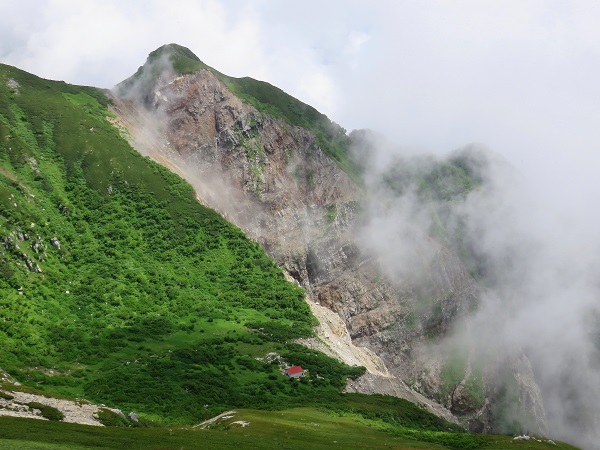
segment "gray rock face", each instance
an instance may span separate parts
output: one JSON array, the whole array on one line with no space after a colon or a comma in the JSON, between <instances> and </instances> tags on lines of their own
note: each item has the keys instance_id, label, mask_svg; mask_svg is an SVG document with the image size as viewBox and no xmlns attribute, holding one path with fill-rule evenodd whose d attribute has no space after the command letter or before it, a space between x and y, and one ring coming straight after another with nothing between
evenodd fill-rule
<instances>
[{"instance_id":1,"label":"gray rock face","mask_svg":"<svg viewBox=\"0 0 600 450\"><path fill-rule=\"evenodd\" d=\"M313 133L267 116L239 100L210 71L202 70L196 73L163 80L144 96L151 104L115 98L116 125L126 129L133 147L183 176L194 186L201 202L215 209L259 243L307 292L308 300L330 309L342 318L355 345L366 347L380 357L395 381L374 382L364 381L348 388L353 391L392 393L396 390L408 390L418 397L416 390L439 403L439 414L445 416L445 406L479 431L492 430L494 393L492 377L483 378L475 396L471 385L474 381L466 369L451 391L443 380L450 357L430 350L431 344L451 331L459 321L477 307L481 289L452 251L416 230L409 230L406 238L417 241L427 239L430 250L414 261L422 275L393 276L386 268L394 262L382 261L360 238L365 217L363 191L319 147ZM544 428L543 410L532 374L521 377L523 399L534 413L539 429ZM525 358L514 361L515 373L531 373Z\"/></svg>"},{"instance_id":2,"label":"gray rock face","mask_svg":"<svg viewBox=\"0 0 600 450\"><path fill-rule=\"evenodd\" d=\"M493 416L491 431L500 433L506 431L507 420L518 421L522 433L547 436L548 431L546 421L546 415L539 387L536 382L531 363L524 354L501 365L502 368L490 375L488 384L495 387L490 396L493 404L498 406L492 412Z\"/></svg>"},{"instance_id":3,"label":"gray rock face","mask_svg":"<svg viewBox=\"0 0 600 450\"><path fill-rule=\"evenodd\" d=\"M384 377L374 374L368 373L355 380L350 381L346 387L345 392L351 392L373 394L381 394L393 396L406 399L426 409L430 412L451 422L458 422L456 417L447 409L435 402L410 388L401 380L397 378Z\"/></svg>"}]
</instances>

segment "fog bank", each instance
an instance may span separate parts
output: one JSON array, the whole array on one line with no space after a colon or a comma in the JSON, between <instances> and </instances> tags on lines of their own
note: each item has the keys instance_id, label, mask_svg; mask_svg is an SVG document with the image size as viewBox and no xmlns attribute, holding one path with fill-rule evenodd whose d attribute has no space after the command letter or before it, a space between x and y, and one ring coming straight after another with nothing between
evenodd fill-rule
<instances>
[{"instance_id":1,"label":"fog bank","mask_svg":"<svg viewBox=\"0 0 600 450\"><path fill-rule=\"evenodd\" d=\"M369 159L365 179L372 198L371 219L363 233L366 245L377 252L392 277L412 276L420 269L417 263L436 248L430 238L465 252L462 260L484 288L477 311L462 322L439 344L449 352L458 347L468 349L483 358L492 354L499 358L516 359L523 353L531 361L547 415L549 435L588 448L594 448L600 439L600 282L600 238L596 208L589 200L591 192L560 188L562 180L535 179L535 172L515 167L511 162L481 146L473 146L439 157L411 154L373 134L366 133L368 140L361 142L363 150L368 147ZM458 155L467 155L476 171L471 173L480 176L481 182L466 194L447 197L444 217L432 212L436 201L423 195L423 179L411 177L413 172L428 173L428 163L433 167L453 160ZM436 235L436 220L444 221L444 233ZM441 186L442 192L454 186ZM460 238L468 244L454 242Z\"/></svg>"}]
</instances>

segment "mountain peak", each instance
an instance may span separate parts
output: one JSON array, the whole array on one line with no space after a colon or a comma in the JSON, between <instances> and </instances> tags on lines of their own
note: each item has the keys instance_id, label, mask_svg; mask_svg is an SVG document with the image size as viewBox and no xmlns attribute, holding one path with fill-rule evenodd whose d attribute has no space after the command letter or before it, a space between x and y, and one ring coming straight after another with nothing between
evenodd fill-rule
<instances>
[{"instance_id":1,"label":"mountain peak","mask_svg":"<svg viewBox=\"0 0 600 450\"><path fill-rule=\"evenodd\" d=\"M171 43L162 46L150 53L146 62L146 63L151 62L161 57L167 57L174 63L180 60L188 60L202 63L200 59L188 48L175 43Z\"/></svg>"},{"instance_id":2,"label":"mountain peak","mask_svg":"<svg viewBox=\"0 0 600 450\"><path fill-rule=\"evenodd\" d=\"M185 47L177 44L171 43L162 46L151 52L148 56L143 66L139 67L135 74L115 86L115 91L118 96L125 97L137 91L141 88L143 92L157 80L166 74L184 74L197 72L200 69L212 69L202 62L192 51Z\"/></svg>"}]
</instances>

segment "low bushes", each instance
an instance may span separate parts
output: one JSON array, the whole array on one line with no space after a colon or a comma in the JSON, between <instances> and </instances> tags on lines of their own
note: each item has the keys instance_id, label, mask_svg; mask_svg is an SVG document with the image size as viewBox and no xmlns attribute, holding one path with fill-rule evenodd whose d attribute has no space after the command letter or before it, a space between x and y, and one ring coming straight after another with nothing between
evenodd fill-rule
<instances>
[{"instance_id":1,"label":"low bushes","mask_svg":"<svg viewBox=\"0 0 600 450\"><path fill-rule=\"evenodd\" d=\"M43 417L49 420L56 421L60 421L64 419L64 415L61 411L54 407L37 402L30 402L26 404L32 409L36 409L40 410Z\"/></svg>"}]
</instances>

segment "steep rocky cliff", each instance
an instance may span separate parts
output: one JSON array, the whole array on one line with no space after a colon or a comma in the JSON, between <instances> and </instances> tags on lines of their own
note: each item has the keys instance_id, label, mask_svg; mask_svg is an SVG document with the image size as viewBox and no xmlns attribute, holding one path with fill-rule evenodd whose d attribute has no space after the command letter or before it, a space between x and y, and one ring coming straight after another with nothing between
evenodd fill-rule
<instances>
[{"instance_id":1,"label":"steep rocky cliff","mask_svg":"<svg viewBox=\"0 0 600 450\"><path fill-rule=\"evenodd\" d=\"M218 72L192 64L194 70L172 70L181 64L178 46L165 46L133 77L115 89L114 104L115 121L136 149L184 176L195 188L200 201L213 208L256 240L305 291L312 310L321 322L320 339L305 344L320 347L350 363L364 365L370 373L347 387L351 391L392 394L416 401L441 416L461 418L472 430L483 431L500 430L497 405L500 398L506 399L505 380L493 379L500 361L478 368L470 349L437 348L435 344L478 305L482 290L454 252L416 227L406 226L402 239L424 245L413 248L411 270L395 273L393 261L382 259L377 251L362 238L370 218L369 202L376 202L324 151L315 132L291 123L266 109L259 109L233 94ZM521 421L521 428L542 433L545 427L543 408L530 366L523 355L508 364L508 374L518 399L514 407L535 421Z\"/></svg>"}]
</instances>

